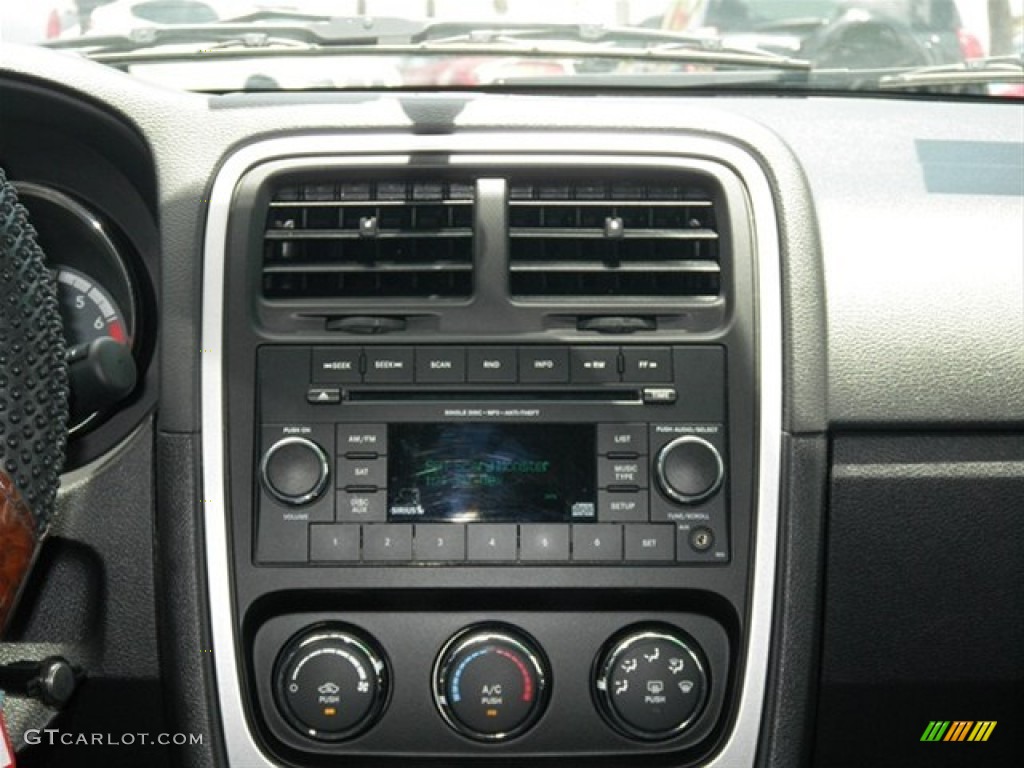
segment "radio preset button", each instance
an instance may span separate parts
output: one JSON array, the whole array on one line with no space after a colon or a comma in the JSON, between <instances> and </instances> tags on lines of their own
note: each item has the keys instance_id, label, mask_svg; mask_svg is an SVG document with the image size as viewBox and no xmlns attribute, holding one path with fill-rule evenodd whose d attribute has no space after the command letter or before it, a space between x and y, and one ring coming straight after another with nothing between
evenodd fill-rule
<instances>
[{"instance_id":1,"label":"radio preset button","mask_svg":"<svg viewBox=\"0 0 1024 768\"><path fill-rule=\"evenodd\" d=\"M667 347L624 347L622 351L624 367L623 374L623 380L628 382L647 383L669 383L673 381L672 358L672 349Z\"/></svg>"},{"instance_id":2,"label":"radio preset button","mask_svg":"<svg viewBox=\"0 0 1024 768\"><path fill-rule=\"evenodd\" d=\"M382 424L344 424L337 427L336 439L337 453L344 455L354 454L363 456L376 455L385 455L387 451L387 426Z\"/></svg>"},{"instance_id":3,"label":"radio preset button","mask_svg":"<svg viewBox=\"0 0 1024 768\"><path fill-rule=\"evenodd\" d=\"M464 348L458 347L417 347L415 353L415 380L420 383L463 383L466 378L466 352Z\"/></svg>"},{"instance_id":4,"label":"radio preset button","mask_svg":"<svg viewBox=\"0 0 1024 768\"><path fill-rule=\"evenodd\" d=\"M517 556L517 526L513 524L473 524L467 526L467 558L472 561L515 561Z\"/></svg>"},{"instance_id":5,"label":"radio preset button","mask_svg":"<svg viewBox=\"0 0 1024 768\"><path fill-rule=\"evenodd\" d=\"M326 562L351 561L358 561L360 557L360 530L358 526L350 525L322 524L312 524L310 528L309 544L310 548L309 556L311 561Z\"/></svg>"},{"instance_id":6,"label":"radio preset button","mask_svg":"<svg viewBox=\"0 0 1024 768\"><path fill-rule=\"evenodd\" d=\"M600 488L611 488L615 487L630 488L646 488L648 484L648 471L647 460L643 458L631 459L615 459L607 457L598 457L598 479Z\"/></svg>"},{"instance_id":7,"label":"radio preset button","mask_svg":"<svg viewBox=\"0 0 1024 768\"><path fill-rule=\"evenodd\" d=\"M628 455L641 456L648 454L648 435L647 424L599 424L597 430L597 450L600 455L616 454L622 456Z\"/></svg>"},{"instance_id":8,"label":"radio preset button","mask_svg":"<svg viewBox=\"0 0 1024 768\"><path fill-rule=\"evenodd\" d=\"M617 525L593 524L595 525L574 525L572 531L572 560L577 561L621 561L623 556L623 548L622 527Z\"/></svg>"},{"instance_id":9,"label":"radio preset button","mask_svg":"<svg viewBox=\"0 0 1024 768\"><path fill-rule=\"evenodd\" d=\"M522 524L520 528L520 559L524 561L567 561L569 557L569 527L565 525L549 524Z\"/></svg>"},{"instance_id":10,"label":"radio preset button","mask_svg":"<svg viewBox=\"0 0 1024 768\"><path fill-rule=\"evenodd\" d=\"M675 550L676 527L671 525L626 525L625 530L625 560L655 562L675 560Z\"/></svg>"},{"instance_id":11,"label":"radio preset button","mask_svg":"<svg viewBox=\"0 0 1024 768\"><path fill-rule=\"evenodd\" d=\"M396 384L407 384L413 382L414 356L413 348L409 347L372 348L366 351L366 368L364 379L365 383Z\"/></svg>"},{"instance_id":12,"label":"radio preset button","mask_svg":"<svg viewBox=\"0 0 1024 768\"><path fill-rule=\"evenodd\" d=\"M515 383L517 379L517 357L516 350L512 348L506 348L476 347L467 349L467 380L471 383Z\"/></svg>"},{"instance_id":13,"label":"radio preset button","mask_svg":"<svg viewBox=\"0 0 1024 768\"><path fill-rule=\"evenodd\" d=\"M335 508L337 521L347 523L385 523L387 518L386 494L382 492L347 492L339 491L337 494Z\"/></svg>"},{"instance_id":14,"label":"radio preset button","mask_svg":"<svg viewBox=\"0 0 1024 768\"><path fill-rule=\"evenodd\" d=\"M312 381L316 383L332 384L337 383L360 383L362 379L360 364L362 348L328 347L315 347L312 351Z\"/></svg>"},{"instance_id":15,"label":"radio preset button","mask_svg":"<svg viewBox=\"0 0 1024 768\"><path fill-rule=\"evenodd\" d=\"M415 526L414 537L414 559L423 562L453 562L466 561L466 531L465 526L456 524L428 524Z\"/></svg>"},{"instance_id":16,"label":"radio preset button","mask_svg":"<svg viewBox=\"0 0 1024 768\"><path fill-rule=\"evenodd\" d=\"M565 383L569 381L569 351L567 347L525 347L519 349L519 382L524 383Z\"/></svg>"},{"instance_id":17,"label":"radio preset button","mask_svg":"<svg viewBox=\"0 0 1024 768\"><path fill-rule=\"evenodd\" d=\"M365 488L381 488L386 486L387 480L387 460L383 458L363 459L342 458L337 461L336 483L338 488L360 487Z\"/></svg>"},{"instance_id":18,"label":"radio preset button","mask_svg":"<svg viewBox=\"0 0 1024 768\"><path fill-rule=\"evenodd\" d=\"M598 519L602 522L649 523L648 504L648 491L603 491L598 492Z\"/></svg>"},{"instance_id":19,"label":"radio preset button","mask_svg":"<svg viewBox=\"0 0 1024 768\"><path fill-rule=\"evenodd\" d=\"M412 526L406 525L389 525L371 525L363 526L362 532L363 538L363 560L368 561L408 561L412 559Z\"/></svg>"},{"instance_id":20,"label":"radio preset button","mask_svg":"<svg viewBox=\"0 0 1024 768\"><path fill-rule=\"evenodd\" d=\"M620 382L619 367L619 347L572 347L570 351L571 363L571 378L574 383L589 383L593 384L616 383Z\"/></svg>"}]
</instances>

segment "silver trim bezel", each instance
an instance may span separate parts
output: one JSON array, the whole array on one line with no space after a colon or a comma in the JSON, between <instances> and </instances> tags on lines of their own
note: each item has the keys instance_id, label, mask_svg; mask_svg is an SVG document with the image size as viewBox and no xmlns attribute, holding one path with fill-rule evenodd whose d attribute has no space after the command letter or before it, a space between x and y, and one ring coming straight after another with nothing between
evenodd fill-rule
<instances>
[{"instance_id":1,"label":"silver trim bezel","mask_svg":"<svg viewBox=\"0 0 1024 768\"><path fill-rule=\"evenodd\" d=\"M747 645L740 655L741 681L736 719L719 752L705 765L711 768L738 768L755 764L770 655L776 569L781 470L783 381L781 275L778 225L772 192L767 177L755 158L733 143L706 137L620 132L566 133L525 131L521 132L471 132L441 135L347 134L288 137L247 145L228 156L217 174L210 194L203 257L201 347L201 394L202 506L210 629L214 654L216 696L228 765L249 768L274 768L275 763L260 750L246 717L240 681L241 669L234 626L230 537L228 530L223 337L228 224L234 190L244 174L259 164L273 160L330 157L352 166L408 165L417 153L447 153L454 164L472 167L543 162L586 165L728 169L740 180L749 198L757 295L758 455L755 520Z\"/></svg>"}]
</instances>

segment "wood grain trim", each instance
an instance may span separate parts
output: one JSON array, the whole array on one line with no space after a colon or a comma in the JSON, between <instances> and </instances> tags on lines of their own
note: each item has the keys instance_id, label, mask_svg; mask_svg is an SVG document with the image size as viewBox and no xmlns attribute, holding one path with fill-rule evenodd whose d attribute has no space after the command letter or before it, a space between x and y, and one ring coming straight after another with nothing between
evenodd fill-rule
<instances>
[{"instance_id":1,"label":"wood grain trim","mask_svg":"<svg viewBox=\"0 0 1024 768\"><path fill-rule=\"evenodd\" d=\"M29 573L38 539L34 516L7 473L0 469L0 635L1 637L11 616L24 581Z\"/></svg>"}]
</instances>

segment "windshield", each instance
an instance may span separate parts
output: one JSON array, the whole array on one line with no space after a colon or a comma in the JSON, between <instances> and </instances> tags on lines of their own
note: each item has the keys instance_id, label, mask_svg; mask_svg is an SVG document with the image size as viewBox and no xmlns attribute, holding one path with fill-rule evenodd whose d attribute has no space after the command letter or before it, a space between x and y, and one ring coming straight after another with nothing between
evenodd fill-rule
<instances>
[{"instance_id":1,"label":"windshield","mask_svg":"<svg viewBox=\"0 0 1024 768\"><path fill-rule=\"evenodd\" d=\"M629 88L903 91L958 95L1012 97L1024 96L1024 0L295 0L279 3L244 2L240 0L37 0L0 5L0 41L43 45L68 50L170 87L206 91L305 89L610 87Z\"/></svg>"}]
</instances>

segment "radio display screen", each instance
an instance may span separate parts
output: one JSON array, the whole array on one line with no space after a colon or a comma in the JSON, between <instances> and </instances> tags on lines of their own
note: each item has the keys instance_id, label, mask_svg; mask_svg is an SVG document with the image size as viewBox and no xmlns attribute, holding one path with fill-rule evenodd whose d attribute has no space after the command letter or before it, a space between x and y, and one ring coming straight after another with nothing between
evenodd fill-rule
<instances>
[{"instance_id":1,"label":"radio display screen","mask_svg":"<svg viewBox=\"0 0 1024 768\"><path fill-rule=\"evenodd\" d=\"M396 522L590 522L596 518L596 475L595 426L588 424L499 424L490 423L428 424L409 423L388 425L388 519Z\"/></svg>"}]
</instances>

